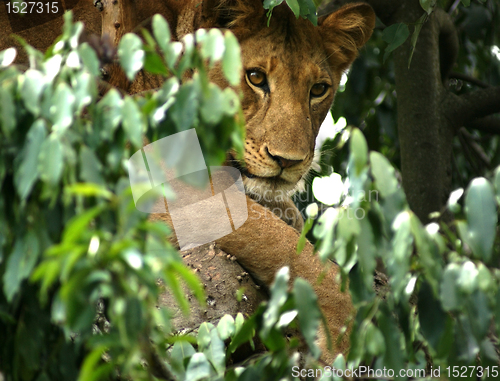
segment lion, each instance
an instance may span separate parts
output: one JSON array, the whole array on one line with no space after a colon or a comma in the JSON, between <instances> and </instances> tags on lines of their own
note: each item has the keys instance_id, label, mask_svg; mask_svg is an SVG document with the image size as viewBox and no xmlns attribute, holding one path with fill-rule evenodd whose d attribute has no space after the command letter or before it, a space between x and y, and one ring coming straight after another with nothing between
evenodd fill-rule
<instances>
[{"instance_id":1,"label":"lion","mask_svg":"<svg viewBox=\"0 0 500 381\"><path fill-rule=\"evenodd\" d=\"M316 139L320 126L330 109L342 75L349 67L371 35L375 24L375 16L371 7L364 3L350 4L319 20L317 26L302 18L297 19L285 3L274 8L268 27L268 19L261 0L234 1L230 0L192 0L182 1L170 0L165 3L170 12L168 20L174 36L178 39L201 28L218 28L232 30L241 45L243 69L240 86L243 95L242 106L246 124L246 134L243 160L239 160L233 151L228 152L226 165L231 165L241 172L247 196L248 220L234 232L215 241L222 250L235 256L238 262L258 280L268 286L273 282L276 272L285 265L289 267L291 279L302 277L312 285L318 297L318 303L326 319L329 332L335 339L335 347L328 351L325 331L320 333L319 344L323 352L322 359L329 362L339 353L347 354L349 345L348 335L342 335L354 313L349 294L341 291L338 281L339 268L333 264L327 269L327 275L318 283L318 278L326 269L314 253L313 247L308 241L300 256L296 252L303 220L290 197L298 188L312 166ZM215 68L210 73L211 80L221 87L228 87L220 68ZM169 213L151 215L150 220L172 223ZM279 211L282 218L270 217L270 210Z\"/></svg>"},{"instance_id":2,"label":"lion","mask_svg":"<svg viewBox=\"0 0 500 381\"><path fill-rule=\"evenodd\" d=\"M290 196L299 189L313 162L316 135L332 104L342 75L356 58L358 51L370 37L375 24L375 15L371 7L365 3L348 4L335 12L318 20L318 26L314 26L310 21L296 17L285 3L275 7L269 22L261 0L148 0L129 3L125 0L114 5L134 7L133 15L122 16L122 23L114 23L115 35L111 37L115 45L119 38L156 12L161 12L167 19L176 40L201 28L218 28L232 30L241 45L243 69L239 90L243 93L242 108L246 124L246 136L243 159L239 159L234 151L228 151L226 165L232 166L241 172L247 196L248 220L234 232L215 241L222 250L235 256L238 262L255 278L267 286L271 285L278 269L289 266L290 278L302 277L313 286L330 334L336 339L331 350L327 347L327 332L320 332L319 341L323 360L329 362L339 353L347 354L349 347L349 341L345 331L354 313L349 294L340 290L338 266L332 263L326 269L314 252L313 246L307 241L300 256L296 252L303 221ZM89 32L100 33L101 29L99 13L90 1L63 1L64 9L73 8L75 19L84 21ZM36 27L40 33L34 33L35 27L20 31L29 43L42 50L47 48L60 29L61 18ZM137 83L130 85L116 67L111 67L110 82L131 92L137 92ZM220 69L216 67L210 71L211 80L223 88L228 86ZM151 214L150 220L172 224L170 214ZM0 13L0 25L7 26L11 24L5 13ZM0 39L0 46L7 46L12 43L5 36ZM317 280L326 270L326 275Z\"/></svg>"}]
</instances>

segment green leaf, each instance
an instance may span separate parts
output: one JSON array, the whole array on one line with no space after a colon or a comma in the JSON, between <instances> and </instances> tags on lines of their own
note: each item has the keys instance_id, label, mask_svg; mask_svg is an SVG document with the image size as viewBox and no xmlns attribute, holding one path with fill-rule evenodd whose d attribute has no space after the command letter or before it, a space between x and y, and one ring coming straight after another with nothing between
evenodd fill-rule
<instances>
[{"instance_id":1,"label":"green leaf","mask_svg":"<svg viewBox=\"0 0 500 381\"><path fill-rule=\"evenodd\" d=\"M113 194L103 186L96 185L95 183L75 183L67 186L66 185L65 192L71 195L76 195L86 197L101 197L110 200L113 198Z\"/></svg>"},{"instance_id":2,"label":"green leaf","mask_svg":"<svg viewBox=\"0 0 500 381\"><path fill-rule=\"evenodd\" d=\"M24 101L26 108L32 113L37 116L40 112L40 97L44 88L46 84L45 79L41 72L32 69L28 69L23 76L21 92L21 96Z\"/></svg>"},{"instance_id":3,"label":"green leaf","mask_svg":"<svg viewBox=\"0 0 500 381\"><path fill-rule=\"evenodd\" d=\"M217 330L219 335L222 340L225 340L233 336L235 332L235 323L234 319L231 315L225 314L220 320L217 326Z\"/></svg>"},{"instance_id":4,"label":"green leaf","mask_svg":"<svg viewBox=\"0 0 500 381\"><path fill-rule=\"evenodd\" d=\"M175 123L179 131L183 131L189 129L193 126L197 114L198 104L198 99L196 89L193 83L191 82L181 86L181 87L176 95L176 101L170 109L170 116Z\"/></svg>"},{"instance_id":5,"label":"green leaf","mask_svg":"<svg viewBox=\"0 0 500 381\"><path fill-rule=\"evenodd\" d=\"M496 287L495 282L491 273L489 269L482 263L478 263L478 285L479 289L487 293L493 290L496 290Z\"/></svg>"},{"instance_id":6,"label":"green leaf","mask_svg":"<svg viewBox=\"0 0 500 381\"><path fill-rule=\"evenodd\" d=\"M144 61L145 55L144 51L142 49L142 42L140 38L136 35L131 33L127 33L121 38L118 48L118 55L120 63L124 70L128 78L131 82L134 79L137 72L142 69Z\"/></svg>"},{"instance_id":7,"label":"green leaf","mask_svg":"<svg viewBox=\"0 0 500 381\"><path fill-rule=\"evenodd\" d=\"M321 2L321 0L298 0L300 7L300 15L305 18L312 22L314 26L317 26L317 19L316 8Z\"/></svg>"},{"instance_id":8,"label":"green leaf","mask_svg":"<svg viewBox=\"0 0 500 381\"><path fill-rule=\"evenodd\" d=\"M284 1L282 0L264 0L263 5L264 9L271 9L279 5Z\"/></svg>"},{"instance_id":9,"label":"green leaf","mask_svg":"<svg viewBox=\"0 0 500 381\"><path fill-rule=\"evenodd\" d=\"M378 320L378 326L384 337L386 350L382 358L383 360L383 365L391 369L403 369L403 354L404 352L401 347L402 342L400 329L394 320L392 309L391 311L386 305L380 309L381 313L377 320Z\"/></svg>"},{"instance_id":10,"label":"green leaf","mask_svg":"<svg viewBox=\"0 0 500 381\"><path fill-rule=\"evenodd\" d=\"M20 164L18 170L14 172L14 181L18 194L22 200L26 199L39 175L38 166L38 159L41 149L42 143L45 141L47 128L44 119L38 119L32 125L26 137L27 137L24 149L20 153L18 157Z\"/></svg>"},{"instance_id":11,"label":"green leaf","mask_svg":"<svg viewBox=\"0 0 500 381\"><path fill-rule=\"evenodd\" d=\"M222 60L222 66L223 72L228 81L231 86L236 86L240 83L241 77L242 68L241 55L241 50L237 39L231 31L227 31L224 33L225 41L225 49L224 54Z\"/></svg>"},{"instance_id":12,"label":"green leaf","mask_svg":"<svg viewBox=\"0 0 500 381\"><path fill-rule=\"evenodd\" d=\"M79 72L75 74L73 81L74 95L76 100L75 107L76 113L80 113L84 107L88 105L95 99L97 95L97 91L95 79L89 73L83 72Z\"/></svg>"},{"instance_id":13,"label":"green leaf","mask_svg":"<svg viewBox=\"0 0 500 381\"><path fill-rule=\"evenodd\" d=\"M294 13L296 18L299 18L300 14L300 6L297 0L286 0L286 2L289 7L293 12Z\"/></svg>"},{"instance_id":14,"label":"green leaf","mask_svg":"<svg viewBox=\"0 0 500 381\"><path fill-rule=\"evenodd\" d=\"M86 146L82 146L80 150L80 177L86 182L91 183L95 183L101 185L105 185L105 183L101 173L102 169L102 164L97 158L93 151Z\"/></svg>"},{"instance_id":15,"label":"green leaf","mask_svg":"<svg viewBox=\"0 0 500 381\"><path fill-rule=\"evenodd\" d=\"M181 262L172 262L170 265L177 273L186 283L194 294L200 304L201 305L205 305L205 295L204 288L199 279L194 273Z\"/></svg>"},{"instance_id":16,"label":"green leaf","mask_svg":"<svg viewBox=\"0 0 500 381\"><path fill-rule=\"evenodd\" d=\"M356 176L359 176L365 167L367 162L368 152L368 147L365 138L363 134L359 129L355 128L351 133L350 148L350 159L353 162Z\"/></svg>"},{"instance_id":17,"label":"green leaf","mask_svg":"<svg viewBox=\"0 0 500 381\"><path fill-rule=\"evenodd\" d=\"M489 302L488 298L485 293L479 290L477 290L467 298L466 311L471 325L472 331L475 337L478 342L482 341L488 333L489 328L491 323L492 313L489 307Z\"/></svg>"},{"instance_id":18,"label":"green leaf","mask_svg":"<svg viewBox=\"0 0 500 381\"><path fill-rule=\"evenodd\" d=\"M98 120L100 124L100 137L107 140L111 140L114 132L116 128L122 120L122 111L124 102L116 89L110 89L97 105L97 108L99 112L99 116Z\"/></svg>"},{"instance_id":19,"label":"green leaf","mask_svg":"<svg viewBox=\"0 0 500 381\"><path fill-rule=\"evenodd\" d=\"M153 33L157 42L161 49L165 52L169 43L171 39L171 35L169 26L164 17L158 14L153 16L152 25Z\"/></svg>"},{"instance_id":20,"label":"green leaf","mask_svg":"<svg viewBox=\"0 0 500 381\"><path fill-rule=\"evenodd\" d=\"M219 29L214 28L210 29L203 40L201 48L201 53L202 57L209 60L211 64L222 59L224 55L225 49L225 42L224 37L222 33Z\"/></svg>"},{"instance_id":21,"label":"green leaf","mask_svg":"<svg viewBox=\"0 0 500 381\"><path fill-rule=\"evenodd\" d=\"M164 76L168 76L168 71L163 61L159 55L157 53L148 51L146 54L144 65L144 70L145 70L150 73L155 74L159 74Z\"/></svg>"},{"instance_id":22,"label":"green leaf","mask_svg":"<svg viewBox=\"0 0 500 381\"><path fill-rule=\"evenodd\" d=\"M217 85L213 83L208 83L208 93L203 99L200 109L200 113L204 121L209 124L218 124L224 114L225 110L225 105L223 99L222 91Z\"/></svg>"},{"instance_id":23,"label":"green leaf","mask_svg":"<svg viewBox=\"0 0 500 381\"><path fill-rule=\"evenodd\" d=\"M498 204L500 204L500 166L496 168L494 178L494 182L496 193L496 199Z\"/></svg>"},{"instance_id":24,"label":"green leaf","mask_svg":"<svg viewBox=\"0 0 500 381\"><path fill-rule=\"evenodd\" d=\"M16 114L15 107L14 98L11 93L10 88L6 87L0 87L0 124L1 130L7 138L14 131L16 124Z\"/></svg>"},{"instance_id":25,"label":"green leaf","mask_svg":"<svg viewBox=\"0 0 500 381\"><path fill-rule=\"evenodd\" d=\"M370 152L370 157L371 171L373 176L375 180L375 185L380 192L380 195L385 198L394 193L398 188L398 183L395 177L395 172L394 168L389 161L381 154L377 152Z\"/></svg>"},{"instance_id":26,"label":"green leaf","mask_svg":"<svg viewBox=\"0 0 500 381\"><path fill-rule=\"evenodd\" d=\"M496 232L497 212L494 191L489 181L484 178L477 178L472 181L467 190L465 201L465 212L467 219L467 233L466 237L462 237L470 247L474 254L479 258L487 262L491 259L492 250Z\"/></svg>"},{"instance_id":27,"label":"green leaf","mask_svg":"<svg viewBox=\"0 0 500 381\"><path fill-rule=\"evenodd\" d=\"M170 354L170 362L174 371L179 378L180 379L184 379L185 372L184 365L184 360L193 356L196 352L192 346L192 345L185 341L181 340L175 342L175 343Z\"/></svg>"},{"instance_id":28,"label":"green leaf","mask_svg":"<svg viewBox=\"0 0 500 381\"><path fill-rule=\"evenodd\" d=\"M75 97L73 93L67 84L61 81L57 87L52 99L52 106L50 107L50 111L52 116L53 126L53 131L60 133L62 132L70 126L73 120L73 106L75 102Z\"/></svg>"},{"instance_id":29,"label":"green leaf","mask_svg":"<svg viewBox=\"0 0 500 381\"><path fill-rule=\"evenodd\" d=\"M33 230L29 230L26 234L19 236L16 240L12 251L7 260L5 271L3 276L4 292L8 302L11 302L18 291L22 281L30 275L38 259L40 252L39 242L36 234Z\"/></svg>"},{"instance_id":30,"label":"green leaf","mask_svg":"<svg viewBox=\"0 0 500 381\"><path fill-rule=\"evenodd\" d=\"M255 334L256 325L256 321L257 312L256 312L247 320L243 321L243 316L240 314L237 315L236 322L236 333L232 339L228 348L229 353L234 353L237 348L241 345L249 341L251 341ZM262 306L257 311L262 311Z\"/></svg>"},{"instance_id":31,"label":"green leaf","mask_svg":"<svg viewBox=\"0 0 500 381\"><path fill-rule=\"evenodd\" d=\"M113 369L111 364L108 365L104 373L99 366L102 362L102 356L107 350L106 346L100 345L92 349L92 351L84 358L79 375L78 381L83 381L92 380L96 379L96 375L103 377L108 377L107 373L110 373Z\"/></svg>"},{"instance_id":32,"label":"green leaf","mask_svg":"<svg viewBox=\"0 0 500 381\"><path fill-rule=\"evenodd\" d=\"M6 67L12 64L14 61L16 57L17 53L16 49L12 47L11 47L1 51L0 52L0 68Z\"/></svg>"},{"instance_id":33,"label":"green leaf","mask_svg":"<svg viewBox=\"0 0 500 381\"><path fill-rule=\"evenodd\" d=\"M365 287L371 289L374 281L373 278L374 272L376 265L376 252L375 239L372 227L368 218L364 218L359 221L360 227L360 231L357 237L358 252L357 250L359 264L361 273L363 276Z\"/></svg>"},{"instance_id":34,"label":"green leaf","mask_svg":"<svg viewBox=\"0 0 500 381\"><path fill-rule=\"evenodd\" d=\"M264 337L268 335L271 329L276 323L279 317L279 311L286 301L288 288L289 274L289 267L282 267L277 273L274 281L270 288L271 296L263 316L263 327L261 332Z\"/></svg>"},{"instance_id":35,"label":"green leaf","mask_svg":"<svg viewBox=\"0 0 500 381\"><path fill-rule=\"evenodd\" d=\"M444 310L448 311L457 310L461 305L462 300L457 285L460 273L460 266L455 263L451 263L447 265L447 266L443 274L443 278L440 289L440 297L442 305Z\"/></svg>"},{"instance_id":36,"label":"green leaf","mask_svg":"<svg viewBox=\"0 0 500 381\"><path fill-rule=\"evenodd\" d=\"M99 67L100 65L99 60L96 53L93 48L90 47L88 43L84 43L78 47L78 51L81 61L82 59L83 64L92 75L96 77L100 75L100 71Z\"/></svg>"},{"instance_id":37,"label":"green leaf","mask_svg":"<svg viewBox=\"0 0 500 381\"><path fill-rule=\"evenodd\" d=\"M382 355L386 350L384 337L381 332L372 322L368 321L367 324L365 336L366 348L369 353L374 356Z\"/></svg>"},{"instance_id":38,"label":"green leaf","mask_svg":"<svg viewBox=\"0 0 500 381\"><path fill-rule=\"evenodd\" d=\"M470 0L461 0L461 2L464 6L469 7L470 5Z\"/></svg>"},{"instance_id":39,"label":"green leaf","mask_svg":"<svg viewBox=\"0 0 500 381\"><path fill-rule=\"evenodd\" d=\"M298 319L301 331L309 347L314 358L317 359L320 354L319 348L316 344L317 333L321 316L317 301L317 297L309 283L302 278L298 278L294 281L293 292L295 306L298 311Z\"/></svg>"},{"instance_id":40,"label":"green leaf","mask_svg":"<svg viewBox=\"0 0 500 381\"><path fill-rule=\"evenodd\" d=\"M210 345L203 352L212 365L216 371L218 375L222 375L224 373L225 369L226 358L224 342L221 339L218 334L218 330L213 328L212 328L210 332Z\"/></svg>"},{"instance_id":41,"label":"green leaf","mask_svg":"<svg viewBox=\"0 0 500 381\"><path fill-rule=\"evenodd\" d=\"M423 10L427 12L427 14L431 14L436 4L437 0L420 0L420 4Z\"/></svg>"},{"instance_id":42,"label":"green leaf","mask_svg":"<svg viewBox=\"0 0 500 381\"><path fill-rule=\"evenodd\" d=\"M166 268L163 273L164 273L165 279L170 292L172 293L181 310L182 310L184 314L189 314L189 303L176 276L170 268Z\"/></svg>"},{"instance_id":43,"label":"green leaf","mask_svg":"<svg viewBox=\"0 0 500 381\"><path fill-rule=\"evenodd\" d=\"M445 332L446 324L446 313L441 309L441 304L434 296L431 286L425 281L421 286L418 295L418 316L423 335L432 347L436 349L438 346L442 337Z\"/></svg>"},{"instance_id":44,"label":"green leaf","mask_svg":"<svg viewBox=\"0 0 500 381\"><path fill-rule=\"evenodd\" d=\"M204 378L209 377L211 373L210 370L210 365L204 353L196 353L192 355L186 370L186 380L195 381L200 380Z\"/></svg>"},{"instance_id":45,"label":"green leaf","mask_svg":"<svg viewBox=\"0 0 500 381\"><path fill-rule=\"evenodd\" d=\"M456 333L456 350L458 353L458 359L466 362L467 363L472 363L476 357L479 351L479 345L472 332L470 321L467 317L463 315L459 315L457 320L457 324L455 329Z\"/></svg>"},{"instance_id":46,"label":"green leaf","mask_svg":"<svg viewBox=\"0 0 500 381\"><path fill-rule=\"evenodd\" d=\"M457 283L460 290L466 294L471 294L477 289L478 285L478 278L479 272L475 264L471 261L467 259L460 267L459 277Z\"/></svg>"},{"instance_id":47,"label":"green leaf","mask_svg":"<svg viewBox=\"0 0 500 381\"><path fill-rule=\"evenodd\" d=\"M382 39L388 43L389 45L386 47L383 60L385 62L389 54L405 42L409 35L409 30L407 25L403 23L396 23L384 29L382 36Z\"/></svg>"},{"instance_id":48,"label":"green leaf","mask_svg":"<svg viewBox=\"0 0 500 381\"><path fill-rule=\"evenodd\" d=\"M144 321L142 305L141 301L136 297L129 297L126 302L126 306L125 311L123 318L125 323L126 331L128 339L132 342L140 335L141 331L144 327Z\"/></svg>"},{"instance_id":49,"label":"green leaf","mask_svg":"<svg viewBox=\"0 0 500 381\"><path fill-rule=\"evenodd\" d=\"M40 174L40 178L45 182L53 186L58 183L62 173L64 161L63 158L63 149L61 141L53 135L49 135L43 142L40 149L40 153L38 159L38 171Z\"/></svg>"},{"instance_id":50,"label":"green leaf","mask_svg":"<svg viewBox=\"0 0 500 381\"><path fill-rule=\"evenodd\" d=\"M136 103L132 98L127 96L124 101L124 105L122 109L122 120L123 128L125 131L130 142L136 147L142 147L142 138L144 127L144 123L141 111Z\"/></svg>"},{"instance_id":51,"label":"green leaf","mask_svg":"<svg viewBox=\"0 0 500 381\"><path fill-rule=\"evenodd\" d=\"M181 42L175 41L170 43L169 43L165 49L164 56L164 58L166 62L169 69L173 70L175 65L183 50L183 45Z\"/></svg>"},{"instance_id":52,"label":"green leaf","mask_svg":"<svg viewBox=\"0 0 500 381\"><path fill-rule=\"evenodd\" d=\"M424 13L416 22L415 24L413 33L411 39L411 48L410 55L408 63L408 68L410 68L411 63L412 59L416 46L417 40L423 25L424 25L427 20L430 13ZM423 1L430 1L428 0L420 0Z\"/></svg>"},{"instance_id":53,"label":"green leaf","mask_svg":"<svg viewBox=\"0 0 500 381\"><path fill-rule=\"evenodd\" d=\"M222 93L222 101L224 105L224 113L229 116L235 116L240 108L240 101L239 97L233 89L229 88L225 88Z\"/></svg>"},{"instance_id":54,"label":"green leaf","mask_svg":"<svg viewBox=\"0 0 500 381\"><path fill-rule=\"evenodd\" d=\"M304 248L307 241L306 237L307 233L311 230L312 226L313 226L314 220L313 218L307 218L305 222L298 241L297 244L297 248L296 250L297 254L300 254Z\"/></svg>"},{"instance_id":55,"label":"green leaf","mask_svg":"<svg viewBox=\"0 0 500 381\"><path fill-rule=\"evenodd\" d=\"M90 223L99 213L101 213L104 207L103 205L100 205L87 210L84 213L75 215L74 217L69 220L65 227L62 238L62 243L74 243L78 241L83 232L87 230Z\"/></svg>"}]
</instances>

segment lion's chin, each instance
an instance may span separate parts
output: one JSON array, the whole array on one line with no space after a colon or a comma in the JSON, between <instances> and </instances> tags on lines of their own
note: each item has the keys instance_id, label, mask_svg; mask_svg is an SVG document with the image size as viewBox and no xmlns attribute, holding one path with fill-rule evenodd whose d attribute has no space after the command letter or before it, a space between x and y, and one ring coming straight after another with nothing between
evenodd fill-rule
<instances>
[{"instance_id":1,"label":"lion's chin","mask_svg":"<svg viewBox=\"0 0 500 381\"><path fill-rule=\"evenodd\" d=\"M276 201L280 201L283 199L291 196L298 191L302 190L304 181L300 179L296 182L289 182L280 177L256 177L258 176L249 177L243 174L243 181L246 193L251 197L257 201L262 198L269 199L276 199Z\"/></svg>"}]
</instances>

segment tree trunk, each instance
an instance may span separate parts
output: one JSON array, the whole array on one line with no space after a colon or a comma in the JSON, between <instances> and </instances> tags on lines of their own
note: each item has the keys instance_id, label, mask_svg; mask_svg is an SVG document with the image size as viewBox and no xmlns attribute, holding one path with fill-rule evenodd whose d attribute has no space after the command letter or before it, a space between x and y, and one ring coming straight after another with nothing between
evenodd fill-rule
<instances>
[{"instance_id":1,"label":"tree trunk","mask_svg":"<svg viewBox=\"0 0 500 381\"><path fill-rule=\"evenodd\" d=\"M428 221L430 213L441 210L445 204L451 188L451 175L452 143L454 135L454 127L446 117L443 103L447 96L447 91L444 87L441 75L439 37L448 17L440 8L432 13L428 21L422 28L414 52L410 66L408 68L411 49L410 38L399 48L394 53L398 116L398 131L401 150L401 166L403 177L403 185L410 207L424 223ZM399 22L414 23L424 13L418 1L408 0L395 14Z\"/></svg>"}]
</instances>

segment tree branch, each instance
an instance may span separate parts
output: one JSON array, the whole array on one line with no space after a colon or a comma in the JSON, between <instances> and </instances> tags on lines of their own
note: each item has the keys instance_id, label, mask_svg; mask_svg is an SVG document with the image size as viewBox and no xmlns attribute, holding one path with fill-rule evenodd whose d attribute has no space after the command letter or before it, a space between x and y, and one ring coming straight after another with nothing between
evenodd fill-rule
<instances>
[{"instance_id":1,"label":"tree branch","mask_svg":"<svg viewBox=\"0 0 500 381\"><path fill-rule=\"evenodd\" d=\"M462 95L457 95L450 92L447 93L444 100L444 111L448 119L456 131L463 126L471 126L473 123L475 128L486 131L486 128L494 128L489 132L498 133L496 122L487 121L481 120L491 115L500 112L500 86L491 87L479 89Z\"/></svg>"},{"instance_id":2,"label":"tree branch","mask_svg":"<svg viewBox=\"0 0 500 381\"><path fill-rule=\"evenodd\" d=\"M469 146L473 154L482 164L488 168L491 168L491 164L490 160L480 145L475 142L473 137L466 129L462 127L459 131L459 135L462 135L466 141L466 142ZM480 173L482 172L477 172Z\"/></svg>"},{"instance_id":3,"label":"tree branch","mask_svg":"<svg viewBox=\"0 0 500 381\"><path fill-rule=\"evenodd\" d=\"M458 56L459 46L459 42L457 30L451 17L443 10L438 8L433 11L439 28L439 57L441 78L444 83L449 76Z\"/></svg>"},{"instance_id":4,"label":"tree branch","mask_svg":"<svg viewBox=\"0 0 500 381\"><path fill-rule=\"evenodd\" d=\"M459 72L451 71L449 75L450 78L458 79L469 83L479 87L482 88L489 88L490 86L489 84L471 76Z\"/></svg>"},{"instance_id":5,"label":"tree branch","mask_svg":"<svg viewBox=\"0 0 500 381\"><path fill-rule=\"evenodd\" d=\"M500 118L492 116L474 120L466 125L467 128L475 129L482 132L500 135Z\"/></svg>"},{"instance_id":6,"label":"tree branch","mask_svg":"<svg viewBox=\"0 0 500 381\"><path fill-rule=\"evenodd\" d=\"M496 86L478 90L459 96L460 100L460 107L462 110L463 124L467 124L478 118L482 118L492 114L500 112L500 86Z\"/></svg>"}]
</instances>

